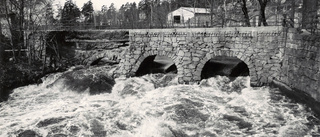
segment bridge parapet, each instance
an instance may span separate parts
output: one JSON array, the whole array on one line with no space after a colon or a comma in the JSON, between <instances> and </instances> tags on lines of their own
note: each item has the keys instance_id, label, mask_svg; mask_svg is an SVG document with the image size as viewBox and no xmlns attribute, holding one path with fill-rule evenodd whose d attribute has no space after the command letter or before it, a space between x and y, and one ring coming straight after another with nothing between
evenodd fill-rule
<instances>
[{"instance_id":1,"label":"bridge parapet","mask_svg":"<svg viewBox=\"0 0 320 137\"><path fill-rule=\"evenodd\" d=\"M200 77L203 66L207 61L216 56L225 56L236 57L245 62L250 70L251 84L256 85L266 84L271 82L273 78L279 75L279 71L282 53L284 35L282 27L233 27L231 28L214 28L180 29L160 29L130 30L129 33L129 38L130 44L123 59L120 64L121 69L120 75L130 76L134 76L140 65L145 58L152 55L164 55L170 57L174 62L178 70L178 78L180 83L189 83L201 81Z\"/></svg>"}]
</instances>

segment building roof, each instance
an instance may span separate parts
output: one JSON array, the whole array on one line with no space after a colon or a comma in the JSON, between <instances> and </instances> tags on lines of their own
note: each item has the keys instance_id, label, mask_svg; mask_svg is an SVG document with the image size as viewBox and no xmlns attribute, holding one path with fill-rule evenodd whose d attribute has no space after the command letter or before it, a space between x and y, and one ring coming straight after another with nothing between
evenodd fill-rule
<instances>
[{"instance_id":1,"label":"building roof","mask_svg":"<svg viewBox=\"0 0 320 137\"><path fill-rule=\"evenodd\" d=\"M189 11L193 13L202 13L209 14L210 13L209 9L205 8L200 8L186 7L181 7L178 9L183 9Z\"/></svg>"}]
</instances>

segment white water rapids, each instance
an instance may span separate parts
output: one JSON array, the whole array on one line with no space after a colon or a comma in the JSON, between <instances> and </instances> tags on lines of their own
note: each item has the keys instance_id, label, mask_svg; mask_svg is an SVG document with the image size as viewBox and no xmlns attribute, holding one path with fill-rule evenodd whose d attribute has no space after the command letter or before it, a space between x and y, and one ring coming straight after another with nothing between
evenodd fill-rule
<instances>
[{"instance_id":1,"label":"white water rapids","mask_svg":"<svg viewBox=\"0 0 320 137\"><path fill-rule=\"evenodd\" d=\"M176 80L174 75L152 74L143 76L124 79L116 79L116 83L113 88L112 93L104 93L96 95L90 95L87 93L80 93L64 89L62 83L55 84L54 86L48 86L63 74L59 73L47 77L43 83L39 85L31 85L15 89L9 100L0 104L0 136L17 136L24 131L32 131L41 136L85 136L83 137L96 136L131 137L184 137L193 136L197 137L232 136L254 136L258 137L262 136L269 137L273 136L288 137L314 136L319 135L320 127L319 119L303 104L295 103L288 98L280 94L278 89L267 87L253 88L249 86L250 77L239 77L232 81L229 78L220 76L201 81L200 84L190 85L177 84Z\"/></svg>"}]
</instances>

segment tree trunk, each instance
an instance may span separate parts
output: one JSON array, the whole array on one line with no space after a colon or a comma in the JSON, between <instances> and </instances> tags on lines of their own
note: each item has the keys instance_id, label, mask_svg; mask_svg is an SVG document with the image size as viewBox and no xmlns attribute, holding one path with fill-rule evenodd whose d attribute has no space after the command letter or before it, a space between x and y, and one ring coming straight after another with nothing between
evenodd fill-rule
<instances>
[{"instance_id":1,"label":"tree trunk","mask_svg":"<svg viewBox=\"0 0 320 137\"><path fill-rule=\"evenodd\" d=\"M242 0L243 2L242 10L244 14L246 26L249 27L251 27L250 22L250 21L247 8L246 5L246 0Z\"/></svg>"},{"instance_id":2,"label":"tree trunk","mask_svg":"<svg viewBox=\"0 0 320 137\"><path fill-rule=\"evenodd\" d=\"M265 0L258 0L260 5L260 11L259 22L259 26L261 26L261 22L264 26L268 26L266 19L265 13L265 9L267 5L267 2L269 1Z\"/></svg>"},{"instance_id":3,"label":"tree trunk","mask_svg":"<svg viewBox=\"0 0 320 137\"><path fill-rule=\"evenodd\" d=\"M294 19L295 21L295 5L296 7L295 2L296 1L292 0L291 5L291 7L292 11L291 9L290 20L290 27L294 28L295 24Z\"/></svg>"},{"instance_id":4,"label":"tree trunk","mask_svg":"<svg viewBox=\"0 0 320 137\"><path fill-rule=\"evenodd\" d=\"M24 9L25 5L24 0L21 0L21 2L19 10L20 10L19 13L20 11L19 16L19 20L18 24L19 22L18 26L19 24L18 37L18 56L20 59L21 55L21 49L23 48L24 42L24 33L23 35L24 29L23 31L24 27L24 16L25 18L24 13Z\"/></svg>"}]
</instances>

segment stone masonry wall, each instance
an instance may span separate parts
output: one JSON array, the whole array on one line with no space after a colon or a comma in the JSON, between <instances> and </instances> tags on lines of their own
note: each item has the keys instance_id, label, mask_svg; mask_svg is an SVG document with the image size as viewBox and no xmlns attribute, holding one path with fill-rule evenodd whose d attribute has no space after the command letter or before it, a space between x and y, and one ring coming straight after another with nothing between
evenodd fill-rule
<instances>
[{"instance_id":1,"label":"stone masonry wall","mask_svg":"<svg viewBox=\"0 0 320 137\"><path fill-rule=\"evenodd\" d=\"M251 85L259 86L259 85L271 83L273 79L279 77L280 69L280 60L283 54L283 27L260 27L258 28L248 27L233 28L213 28L191 29L161 29L139 30L131 30L129 33L129 38L130 44L120 63L120 67L118 70L118 75L130 76L134 76L140 65L145 58L152 55L161 55L170 57L178 68L178 78L180 83L193 83L201 80L201 72L206 62L215 57L216 56L225 56L236 57L245 62L249 68L251 80Z\"/></svg>"},{"instance_id":2,"label":"stone masonry wall","mask_svg":"<svg viewBox=\"0 0 320 137\"><path fill-rule=\"evenodd\" d=\"M289 29L287 36L287 42L284 49L284 53L279 80L291 88L306 92L308 94L317 101L320 101L320 37L313 36L304 34L300 34L296 29Z\"/></svg>"},{"instance_id":3,"label":"stone masonry wall","mask_svg":"<svg viewBox=\"0 0 320 137\"><path fill-rule=\"evenodd\" d=\"M100 58L106 58L111 61L120 62L120 57L126 47L119 47L123 45L122 43L113 42L103 43L85 43L77 42L77 46L75 50L75 57L78 61L79 59L80 64L87 65L89 65L94 61Z\"/></svg>"}]
</instances>

